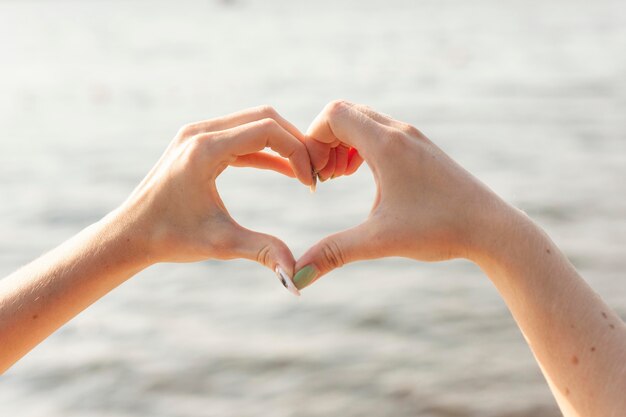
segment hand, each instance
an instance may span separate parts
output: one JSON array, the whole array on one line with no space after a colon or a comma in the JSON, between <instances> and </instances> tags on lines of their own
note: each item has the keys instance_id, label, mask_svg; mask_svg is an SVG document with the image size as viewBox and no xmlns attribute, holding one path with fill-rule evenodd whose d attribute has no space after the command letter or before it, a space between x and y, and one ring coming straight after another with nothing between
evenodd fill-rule
<instances>
[{"instance_id":1,"label":"hand","mask_svg":"<svg viewBox=\"0 0 626 417\"><path fill-rule=\"evenodd\" d=\"M271 169L298 179L306 185L312 185L311 166L303 135L269 107L261 107L219 118L188 125L181 130L152 170L131 195L119 208L0 282L0 374L62 325L105 294L142 270L157 262L167 261L182 262L212 258L217 259L245 258L257 261L277 272L283 284L291 291L298 294L290 279L295 261L286 245L277 238L245 229L232 219L219 196L215 182L218 175L230 165ZM276 151L284 158L261 152L266 146Z\"/></svg>"},{"instance_id":2,"label":"hand","mask_svg":"<svg viewBox=\"0 0 626 417\"><path fill-rule=\"evenodd\" d=\"M401 256L424 261L437 261L460 257L471 258L478 255L484 239L493 239L489 219L497 214L506 216L517 213L482 183L456 163L414 127L378 113L367 107L340 101L329 103L312 123L307 133L306 143L314 169L322 179L352 173L358 168L363 158L370 167L377 185L377 191L373 207L367 220L354 228L326 237L308 250L297 262L294 282L298 288L303 288L331 270L353 261L391 256Z\"/></svg>"},{"instance_id":3,"label":"hand","mask_svg":"<svg viewBox=\"0 0 626 417\"><path fill-rule=\"evenodd\" d=\"M312 185L311 166L303 135L270 107L260 107L214 119L191 124L182 128L156 165L115 215L135 227L137 236L145 236L153 261L188 262L207 259L224 259L243 258L256 261L274 270L278 265L291 277L295 262L292 253L282 241L272 236L251 231L241 226L230 216L219 195L215 183L216 179L229 165L254 167L274 170L288 176L296 177L305 185ZM266 146L277 152L284 158L261 152Z\"/></svg>"}]
</instances>

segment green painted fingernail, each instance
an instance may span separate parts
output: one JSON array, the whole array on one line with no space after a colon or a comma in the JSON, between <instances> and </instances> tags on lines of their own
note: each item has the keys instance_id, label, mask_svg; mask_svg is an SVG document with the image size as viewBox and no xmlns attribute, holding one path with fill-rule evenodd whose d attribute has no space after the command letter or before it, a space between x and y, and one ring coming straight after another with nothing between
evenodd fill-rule
<instances>
[{"instance_id":1,"label":"green painted fingernail","mask_svg":"<svg viewBox=\"0 0 626 417\"><path fill-rule=\"evenodd\" d=\"M312 265L307 265L297 272L293 278L293 282L298 290L302 289L311 284L311 282L315 279L318 274L318 270Z\"/></svg>"}]
</instances>

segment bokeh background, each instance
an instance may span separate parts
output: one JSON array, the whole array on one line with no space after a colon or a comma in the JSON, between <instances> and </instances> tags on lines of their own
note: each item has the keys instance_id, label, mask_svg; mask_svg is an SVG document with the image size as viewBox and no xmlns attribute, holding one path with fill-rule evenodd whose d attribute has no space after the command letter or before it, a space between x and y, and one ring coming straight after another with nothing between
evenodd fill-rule
<instances>
[{"instance_id":1,"label":"bokeh background","mask_svg":"<svg viewBox=\"0 0 626 417\"><path fill-rule=\"evenodd\" d=\"M367 0L298 2L286 0L178 1L0 0L0 277L5 275L97 220L121 203L157 159L182 124L268 103L303 130L328 101L340 97L361 102L415 125L471 171L542 224L594 288L626 318L626 4L621 0ZM431 264L389 259L352 264L334 272L296 298L285 291L270 271L248 261L160 265L145 271L108 295L44 342L0 379L0 414L24 417L249 416L487 416L560 416L528 347L495 289L476 267L464 261ZM375 192L371 175L365 166L354 176L322 184L315 196L297 182L271 173L231 168L219 179L220 190L234 217L244 225L282 237L297 257L324 235L353 225L366 217Z\"/></svg>"}]
</instances>

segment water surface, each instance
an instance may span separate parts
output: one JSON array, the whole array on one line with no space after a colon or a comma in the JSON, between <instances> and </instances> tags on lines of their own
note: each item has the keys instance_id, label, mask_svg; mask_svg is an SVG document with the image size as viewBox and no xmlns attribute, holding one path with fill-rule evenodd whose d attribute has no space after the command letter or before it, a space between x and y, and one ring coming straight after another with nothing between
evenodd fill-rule
<instances>
[{"instance_id":1,"label":"water surface","mask_svg":"<svg viewBox=\"0 0 626 417\"><path fill-rule=\"evenodd\" d=\"M8 273L102 217L122 201L146 173L182 124L268 102L303 130L326 102L339 97L361 102L413 124L503 196L528 212L550 233L590 283L622 317L626 317L626 181L626 7L622 1L510 1L482 0L301 2L279 1L3 1L0 9L0 277ZM123 285L46 340L0 380L0 414L27 417L119 416L438 416L555 416L560 415L531 353L494 288L476 267L461 261L435 265L390 259L349 265L333 273L295 299L283 289L270 271L246 261L154 266ZM271 173L232 168L219 179L220 190L234 217L244 225L282 237L297 257L324 235L353 225L366 216L375 193L370 172L365 168L352 177L322 184L315 195L294 181Z\"/></svg>"}]
</instances>

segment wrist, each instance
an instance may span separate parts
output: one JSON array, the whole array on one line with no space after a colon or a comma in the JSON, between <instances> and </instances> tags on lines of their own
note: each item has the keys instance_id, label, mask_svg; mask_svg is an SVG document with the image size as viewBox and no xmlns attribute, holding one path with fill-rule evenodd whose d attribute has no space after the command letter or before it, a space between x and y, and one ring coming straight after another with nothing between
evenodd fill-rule
<instances>
[{"instance_id":1,"label":"wrist","mask_svg":"<svg viewBox=\"0 0 626 417\"><path fill-rule=\"evenodd\" d=\"M91 226L98 235L98 243L107 245L116 249L115 252L124 253L122 258L131 268L140 270L158 262L150 229L138 218L134 215L121 207L106 215L106 216Z\"/></svg>"},{"instance_id":2,"label":"wrist","mask_svg":"<svg viewBox=\"0 0 626 417\"><path fill-rule=\"evenodd\" d=\"M504 268L516 258L536 256L528 251L534 252L541 248L541 252L551 251L552 243L545 233L522 211L501 200L495 209L483 212L482 219L476 223L478 231L473 234L474 238L472 248L468 258L484 270L496 268Z\"/></svg>"}]
</instances>

